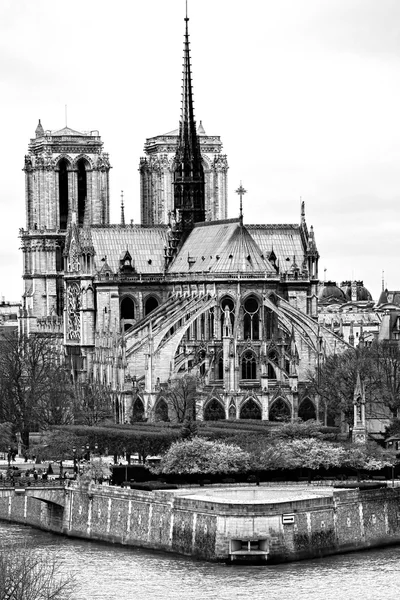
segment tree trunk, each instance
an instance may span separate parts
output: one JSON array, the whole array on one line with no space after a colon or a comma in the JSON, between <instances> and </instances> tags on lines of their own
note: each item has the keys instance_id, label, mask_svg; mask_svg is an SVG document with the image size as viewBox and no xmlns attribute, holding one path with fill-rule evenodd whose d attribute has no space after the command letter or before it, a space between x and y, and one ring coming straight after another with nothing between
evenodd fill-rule
<instances>
[{"instance_id":1,"label":"tree trunk","mask_svg":"<svg viewBox=\"0 0 400 600\"><path fill-rule=\"evenodd\" d=\"M22 430L21 435L21 440L24 446L25 446L25 450L28 450L29 448L29 429L26 429L26 428Z\"/></svg>"}]
</instances>

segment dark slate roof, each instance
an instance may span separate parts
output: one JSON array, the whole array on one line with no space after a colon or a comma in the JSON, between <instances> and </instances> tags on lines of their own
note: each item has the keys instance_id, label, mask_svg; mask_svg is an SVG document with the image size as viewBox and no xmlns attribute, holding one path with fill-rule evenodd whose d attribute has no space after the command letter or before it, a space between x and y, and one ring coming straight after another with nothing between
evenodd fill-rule
<instances>
[{"instance_id":1,"label":"dark slate roof","mask_svg":"<svg viewBox=\"0 0 400 600\"><path fill-rule=\"evenodd\" d=\"M269 273L276 274L276 271L249 232L246 227L241 224L238 219L219 221L197 224L191 232L168 270L169 273L191 273L198 272L221 273L236 273L240 272Z\"/></svg>"},{"instance_id":2,"label":"dark slate roof","mask_svg":"<svg viewBox=\"0 0 400 600\"><path fill-rule=\"evenodd\" d=\"M301 269L305 255L305 250L302 242L300 226L296 224L278 224L274 225L246 225L247 229L265 256L268 257L273 249L277 259L280 272L285 272L290 270L293 264L293 258L294 256L297 264Z\"/></svg>"},{"instance_id":3,"label":"dark slate roof","mask_svg":"<svg viewBox=\"0 0 400 600\"><path fill-rule=\"evenodd\" d=\"M133 260L132 264L138 273L162 273L164 269L164 248L167 244L167 226L144 227L137 225L120 226L115 224L108 226L92 226L91 232L95 254L95 264L96 270L100 270L105 262L101 260L105 258L113 273L119 271L121 256L128 250Z\"/></svg>"}]
</instances>

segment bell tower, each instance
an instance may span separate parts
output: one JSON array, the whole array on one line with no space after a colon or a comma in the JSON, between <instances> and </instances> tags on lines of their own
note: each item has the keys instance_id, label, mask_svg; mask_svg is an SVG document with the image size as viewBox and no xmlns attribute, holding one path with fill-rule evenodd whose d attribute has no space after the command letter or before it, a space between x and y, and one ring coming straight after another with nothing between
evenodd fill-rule
<instances>
[{"instance_id":1,"label":"bell tower","mask_svg":"<svg viewBox=\"0 0 400 600\"><path fill-rule=\"evenodd\" d=\"M23 254L24 305L25 327L27 333L37 330L46 318L62 318L63 308L63 256L66 232L74 214L79 228L96 224L101 225L109 224L109 208L110 204L109 183L110 164L108 154L103 152L103 144L98 131L82 132L66 127L60 130L45 130L39 120L34 137L30 142L24 165L25 181L26 229L20 229L21 247Z\"/></svg>"}]
</instances>

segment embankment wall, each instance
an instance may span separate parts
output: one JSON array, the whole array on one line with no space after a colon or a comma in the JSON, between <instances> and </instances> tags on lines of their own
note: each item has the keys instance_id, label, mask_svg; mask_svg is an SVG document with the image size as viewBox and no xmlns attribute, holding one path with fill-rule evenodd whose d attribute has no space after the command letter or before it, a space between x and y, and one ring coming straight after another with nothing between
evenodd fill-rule
<instances>
[{"instance_id":1,"label":"embankment wall","mask_svg":"<svg viewBox=\"0 0 400 600\"><path fill-rule=\"evenodd\" d=\"M234 539L251 540L268 539L270 562L282 562L386 545L400 542L400 488L362 491L356 490L337 490L330 495L286 502L240 502L235 496L229 501L215 501L211 495L208 499L193 497L194 490L182 490L149 492L96 485L83 488L73 485L59 492L59 498L41 491L40 498L34 498L35 491L0 490L0 519L23 523L65 535L180 553L208 560L227 560L229 551L229 540ZM282 515L290 516L289 523Z\"/></svg>"}]
</instances>

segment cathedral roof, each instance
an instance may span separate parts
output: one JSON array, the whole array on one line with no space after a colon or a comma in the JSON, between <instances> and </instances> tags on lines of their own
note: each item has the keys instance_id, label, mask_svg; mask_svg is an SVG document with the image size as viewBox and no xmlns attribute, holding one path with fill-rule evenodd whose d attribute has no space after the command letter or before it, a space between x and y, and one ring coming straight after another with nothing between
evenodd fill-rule
<instances>
[{"instance_id":1,"label":"cathedral roof","mask_svg":"<svg viewBox=\"0 0 400 600\"><path fill-rule=\"evenodd\" d=\"M293 263L293 256L297 264L301 269L305 256L305 250L302 241L300 226L296 224L277 224L275 225L246 225L247 229L264 255L268 257L273 250L277 258L277 264L281 273L289 271Z\"/></svg>"},{"instance_id":2,"label":"cathedral roof","mask_svg":"<svg viewBox=\"0 0 400 600\"><path fill-rule=\"evenodd\" d=\"M67 126L60 130L51 131L51 135L54 136L85 136L88 134L86 133L80 132L72 129Z\"/></svg>"},{"instance_id":3,"label":"cathedral roof","mask_svg":"<svg viewBox=\"0 0 400 600\"><path fill-rule=\"evenodd\" d=\"M120 257L128 250L133 259L136 271L140 273L162 273L164 270L164 248L167 243L167 228L162 226L148 228L135 225L121 226L114 226L92 226L91 231L94 249L96 253L95 258L95 266L97 270L101 269L103 265L102 259L106 258L108 264L114 273L119 271L120 263Z\"/></svg>"},{"instance_id":4,"label":"cathedral roof","mask_svg":"<svg viewBox=\"0 0 400 600\"><path fill-rule=\"evenodd\" d=\"M269 272L275 275L276 271L257 244L245 226L241 225L239 220L218 221L209 223L196 224L169 269L169 273L201 272L216 273L227 273L248 272L262 273Z\"/></svg>"}]
</instances>

